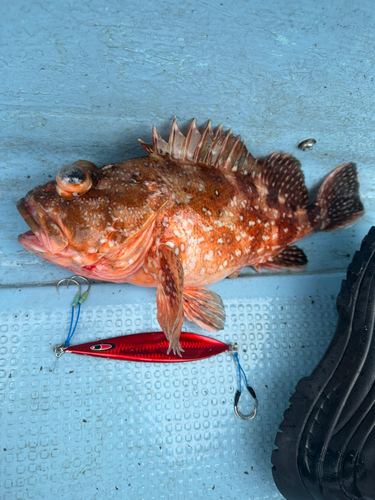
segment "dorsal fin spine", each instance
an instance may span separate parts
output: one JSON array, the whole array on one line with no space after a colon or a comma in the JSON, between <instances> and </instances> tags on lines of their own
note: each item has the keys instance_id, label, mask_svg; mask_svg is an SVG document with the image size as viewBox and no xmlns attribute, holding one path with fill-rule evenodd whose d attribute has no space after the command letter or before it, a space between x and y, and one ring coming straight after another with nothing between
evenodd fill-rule
<instances>
[{"instance_id":1,"label":"dorsal fin spine","mask_svg":"<svg viewBox=\"0 0 375 500\"><path fill-rule=\"evenodd\" d=\"M226 147L229 140L232 134L232 130L230 129L227 134L226 134L222 143L218 157L215 163L216 166L220 167L224 162L223 158Z\"/></svg>"},{"instance_id":2,"label":"dorsal fin spine","mask_svg":"<svg viewBox=\"0 0 375 500\"><path fill-rule=\"evenodd\" d=\"M219 156L222 142L221 143L224 134L223 133L223 129L222 124L220 124L214 136L211 151L211 160L214 165L218 156Z\"/></svg>"},{"instance_id":3,"label":"dorsal fin spine","mask_svg":"<svg viewBox=\"0 0 375 500\"><path fill-rule=\"evenodd\" d=\"M196 148L195 151L193 159L194 161L198 161L201 153L203 152L203 147L205 143L206 139L208 135L212 135L211 120L209 120L203 132Z\"/></svg>"},{"instance_id":4,"label":"dorsal fin spine","mask_svg":"<svg viewBox=\"0 0 375 500\"><path fill-rule=\"evenodd\" d=\"M163 140L157 131L155 127L154 126L152 130L153 140L153 146L156 154L157 153L162 153L166 148L167 147L167 143Z\"/></svg>"},{"instance_id":5,"label":"dorsal fin spine","mask_svg":"<svg viewBox=\"0 0 375 500\"><path fill-rule=\"evenodd\" d=\"M167 149L166 151L170 156L173 151L173 146L175 138L176 129L177 127L178 129L176 120L174 117L172 124L168 141Z\"/></svg>"},{"instance_id":6,"label":"dorsal fin spine","mask_svg":"<svg viewBox=\"0 0 375 500\"><path fill-rule=\"evenodd\" d=\"M241 136L239 135L234 145L233 146L231 151L226 162L230 167L230 163L233 163L233 167L230 169L234 172L238 170L238 165L236 165L237 156L241 147ZM239 149L238 150L238 151L235 150Z\"/></svg>"},{"instance_id":7,"label":"dorsal fin spine","mask_svg":"<svg viewBox=\"0 0 375 500\"><path fill-rule=\"evenodd\" d=\"M151 157L152 153L153 155L154 153L155 155L153 146L147 144L143 141L140 139L138 139L138 141L141 145Z\"/></svg>"},{"instance_id":8,"label":"dorsal fin spine","mask_svg":"<svg viewBox=\"0 0 375 500\"><path fill-rule=\"evenodd\" d=\"M185 139L184 135L180 131L176 119L174 119L172 125L170 133L168 145L167 149L167 153L172 157L178 159L182 158L182 147Z\"/></svg>"},{"instance_id":9,"label":"dorsal fin spine","mask_svg":"<svg viewBox=\"0 0 375 500\"><path fill-rule=\"evenodd\" d=\"M183 159L190 159L192 158L189 158L188 149L189 145L194 139L194 135L196 138L196 133L198 132L200 138L200 134L196 126L195 118L194 118L191 123L184 141L182 149L182 155ZM199 137L198 139L197 143L199 141Z\"/></svg>"},{"instance_id":10,"label":"dorsal fin spine","mask_svg":"<svg viewBox=\"0 0 375 500\"><path fill-rule=\"evenodd\" d=\"M176 119L174 119L172 125L168 142L164 141L153 126L152 135L152 147L140 141L140 142L149 155L167 156L177 161L192 161L201 165L205 165L215 167L219 169L235 172L239 172L245 175L251 172L254 165L255 160L245 146L240 137L234 138L231 129L225 135L221 124L213 134L210 120L201 135L198 129L194 118L189 127L186 137L182 134L177 124Z\"/></svg>"}]
</instances>

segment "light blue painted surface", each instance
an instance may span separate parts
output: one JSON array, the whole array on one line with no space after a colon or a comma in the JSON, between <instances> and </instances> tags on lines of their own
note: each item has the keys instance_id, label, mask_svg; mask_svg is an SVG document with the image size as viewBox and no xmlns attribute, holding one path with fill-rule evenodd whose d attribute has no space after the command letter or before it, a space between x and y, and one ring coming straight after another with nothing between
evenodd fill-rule
<instances>
[{"instance_id":1,"label":"light blue painted surface","mask_svg":"<svg viewBox=\"0 0 375 500\"><path fill-rule=\"evenodd\" d=\"M335 329L334 299L349 259L374 221L374 64L371 50L375 39L373 1L366 0L355 6L352 2L273 1L139 2L21 2L1 3L0 94L1 146L0 169L0 304L1 308L0 383L2 433L1 452L0 497L7 500L29 498L184 498L197 497L251 499L281 498L273 484L270 469L272 444L290 393L300 376L309 373L321 356ZM53 283L67 273L25 252L15 240L27 227L15 209L15 202L35 185L45 182L63 164L82 158L103 164L143 154L136 138L150 139L152 124L166 137L174 115L184 129L194 115L201 126L209 119L240 134L255 156L281 149L300 158L309 188L340 162L357 161L366 216L355 227L336 233L315 235L300 243L311 261L304 275L258 276L220 283L214 287L226 300L228 322L225 331L214 335L226 341L241 340L241 358L261 401L259 415L253 423L240 423L231 412L236 381L233 362L225 356L172 369L106 362L65 355L52 372L51 346L64 338L68 319L68 296L57 297L52 288L35 285ZM76 340L80 341L155 328L154 292L132 286L96 285L87 304ZM317 144L311 152L300 152L295 146L306 137L315 137Z\"/></svg>"}]
</instances>

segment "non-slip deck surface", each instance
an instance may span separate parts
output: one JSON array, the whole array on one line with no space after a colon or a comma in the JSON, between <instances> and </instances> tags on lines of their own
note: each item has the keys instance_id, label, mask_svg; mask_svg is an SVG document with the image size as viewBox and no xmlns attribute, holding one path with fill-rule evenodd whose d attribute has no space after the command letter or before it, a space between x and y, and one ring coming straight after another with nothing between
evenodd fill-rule
<instances>
[{"instance_id":1,"label":"non-slip deck surface","mask_svg":"<svg viewBox=\"0 0 375 500\"><path fill-rule=\"evenodd\" d=\"M272 480L270 459L274 440L284 409L298 379L310 373L328 345L336 324L335 298L342 276L333 275L317 279L313 277L269 277L256 286L258 279L227 280L214 288L224 297L228 319L226 329L214 335L223 342L238 342L240 359L259 400L258 416L252 422L241 422L233 413L233 401L238 382L235 362L230 354L190 363L174 365L123 362L75 355L66 353L57 361L51 349L54 345L65 340L70 318L70 304L74 290L61 289L60 296L53 287L9 288L0 292L0 388L2 432L0 438L2 458L0 477L1 499L105 499L110 498L149 499L172 498L252 499L281 498ZM119 285L95 285L83 307L78 329L72 344L119 335L157 329L154 291ZM244 392L240 407L244 413L250 410L251 402ZM184 329L205 333L190 323Z\"/></svg>"}]
</instances>

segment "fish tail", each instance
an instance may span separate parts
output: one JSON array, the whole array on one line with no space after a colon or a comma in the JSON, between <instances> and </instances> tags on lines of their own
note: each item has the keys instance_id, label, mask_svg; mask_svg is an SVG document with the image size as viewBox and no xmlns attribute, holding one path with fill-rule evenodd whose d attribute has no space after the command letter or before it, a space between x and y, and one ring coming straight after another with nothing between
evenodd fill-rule
<instances>
[{"instance_id":1,"label":"fish tail","mask_svg":"<svg viewBox=\"0 0 375 500\"><path fill-rule=\"evenodd\" d=\"M307 210L310 222L315 231L329 231L339 229L350 226L358 220L364 213L364 208L359 195L359 185L355 163L347 163L338 167L330 173L324 181L319 190L315 201Z\"/></svg>"}]
</instances>

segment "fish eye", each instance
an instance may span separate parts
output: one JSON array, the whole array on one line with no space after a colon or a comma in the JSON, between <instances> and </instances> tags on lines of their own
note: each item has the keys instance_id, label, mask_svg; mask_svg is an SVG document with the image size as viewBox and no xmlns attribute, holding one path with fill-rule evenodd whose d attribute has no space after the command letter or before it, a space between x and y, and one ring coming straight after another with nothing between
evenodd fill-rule
<instances>
[{"instance_id":1,"label":"fish eye","mask_svg":"<svg viewBox=\"0 0 375 500\"><path fill-rule=\"evenodd\" d=\"M76 162L78 163L69 164L62 167L58 172L56 176L56 182L57 184L56 189L59 195L67 199L79 196L87 192L92 187L92 179L89 172L79 164L83 162Z\"/></svg>"}]
</instances>

